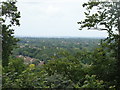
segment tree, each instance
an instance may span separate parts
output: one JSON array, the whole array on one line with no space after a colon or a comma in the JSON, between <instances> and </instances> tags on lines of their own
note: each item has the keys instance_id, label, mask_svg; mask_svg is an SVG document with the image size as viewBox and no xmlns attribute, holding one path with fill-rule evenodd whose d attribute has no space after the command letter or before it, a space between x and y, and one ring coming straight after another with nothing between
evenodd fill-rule
<instances>
[{"instance_id":1,"label":"tree","mask_svg":"<svg viewBox=\"0 0 120 90\"><path fill-rule=\"evenodd\" d=\"M90 75L92 76L86 75L85 78L84 84L80 87L83 88L104 88L104 81L100 80L98 80L96 79L96 75Z\"/></svg>"},{"instance_id":2,"label":"tree","mask_svg":"<svg viewBox=\"0 0 120 90\"><path fill-rule=\"evenodd\" d=\"M84 12L86 16L86 19L80 22L77 23L82 25L81 26L80 29L86 28L87 27L89 31L89 29L104 30L108 32L108 37L104 40L107 45L105 46L104 46L102 41L102 46L108 48L110 52L111 51L112 51L114 56L112 56L116 58L116 75L117 87L119 87L120 83L120 0L117 2L100 2L96 0L92 1L87 2L89 3L85 3L84 2L83 7L86 7L87 11L88 12ZM97 11L95 13L91 13L93 9ZM96 10L95 8L96 6Z\"/></svg>"},{"instance_id":3,"label":"tree","mask_svg":"<svg viewBox=\"0 0 120 90\"><path fill-rule=\"evenodd\" d=\"M52 58L52 60L48 61L49 62L42 67L44 67L44 71L45 71L47 72L49 76L56 74L54 73L59 74L64 76L62 77L66 77L69 81L70 80L75 83L79 81L83 81L81 80L85 77L83 76L86 75L87 71L88 71L86 67L83 66L85 65L80 62L82 61L78 59L73 56L68 52L64 50L64 51L59 52L57 55Z\"/></svg>"},{"instance_id":4,"label":"tree","mask_svg":"<svg viewBox=\"0 0 120 90\"><path fill-rule=\"evenodd\" d=\"M18 79L19 75L21 75L24 70L26 70L26 66L27 67L24 63L24 60L23 59L15 58L10 58L9 61L8 66L3 68L2 71L2 88L15 88L16 84L15 80Z\"/></svg>"},{"instance_id":5,"label":"tree","mask_svg":"<svg viewBox=\"0 0 120 90\"><path fill-rule=\"evenodd\" d=\"M16 44L18 40L19 39L17 39L13 36L14 32L13 26L17 26L17 25L19 26L20 25L19 21L20 15L20 13L17 9L16 4L15 6L16 2L16 1L9 0L5 2L2 2L2 18L1 16L0 21L2 21L2 61L3 59L2 63L3 67L8 65L9 60L9 56L12 54L12 50L14 49Z\"/></svg>"}]
</instances>

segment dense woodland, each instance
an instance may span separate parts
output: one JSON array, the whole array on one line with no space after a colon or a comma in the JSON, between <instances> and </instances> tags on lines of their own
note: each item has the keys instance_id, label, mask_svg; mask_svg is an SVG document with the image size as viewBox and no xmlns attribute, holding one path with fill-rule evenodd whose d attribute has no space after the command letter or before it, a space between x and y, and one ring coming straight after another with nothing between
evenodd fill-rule
<instances>
[{"instance_id":1,"label":"dense woodland","mask_svg":"<svg viewBox=\"0 0 120 90\"><path fill-rule=\"evenodd\" d=\"M90 38L91 39L87 38L20 38L20 41L18 43L18 47L20 47L14 50L14 54L15 56L19 55L26 56L32 58L38 59L46 62L46 61L50 59L50 57L55 56L57 56L58 52L62 51L66 51L71 53L71 55L73 55L81 51L88 51L90 52L96 48L100 43L100 39Z\"/></svg>"},{"instance_id":2,"label":"dense woodland","mask_svg":"<svg viewBox=\"0 0 120 90\"><path fill-rule=\"evenodd\" d=\"M93 28L97 30L106 30L108 33L108 37L100 39L92 38L31 38L27 37L21 38L15 38L13 34L14 34L14 29L11 27L20 25L19 20L20 16L20 12L18 11L16 6L16 2L10 1L6 2L2 2L2 17L0 17L0 21L2 22L2 33L0 36L2 40L2 66L0 66L2 69L2 88L106 88L104 89L111 88L116 88L119 90L120 86L120 17L119 19L120 13L120 6L119 8L120 2L101 2L89 1L88 3L84 3L83 6L87 10L85 13L86 19L77 23L80 24L80 29L87 28L87 30ZM89 12L96 6L98 11L97 10L94 14ZM100 24L104 26L104 28L99 28ZM115 28L118 33L114 33ZM10 20L9 22L6 20Z\"/></svg>"},{"instance_id":3,"label":"dense woodland","mask_svg":"<svg viewBox=\"0 0 120 90\"><path fill-rule=\"evenodd\" d=\"M115 59L109 56L113 54L112 53L104 51L100 44L101 43L101 39L89 38L31 38L27 37L29 38L19 38L20 40L18 43L17 48L13 50L13 53L11 57L10 62L6 70L5 70L4 77L3 79L4 87L25 88L77 88L104 88L102 87L109 88L114 88L116 81L114 81L115 77L114 78L115 72L114 74L115 68L114 70L115 64Z\"/></svg>"}]
</instances>

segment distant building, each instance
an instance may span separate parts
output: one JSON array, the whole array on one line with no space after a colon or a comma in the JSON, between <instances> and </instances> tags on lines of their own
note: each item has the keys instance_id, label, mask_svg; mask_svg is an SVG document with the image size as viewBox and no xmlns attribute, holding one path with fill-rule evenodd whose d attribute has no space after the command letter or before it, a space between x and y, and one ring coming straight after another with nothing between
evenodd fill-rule
<instances>
[{"instance_id":1,"label":"distant building","mask_svg":"<svg viewBox=\"0 0 120 90\"><path fill-rule=\"evenodd\" d=\"M40 66L45 64L45 62L43 61L39 61L41 62L37 65L41 65Z\"/></svg>"}]
</instances>

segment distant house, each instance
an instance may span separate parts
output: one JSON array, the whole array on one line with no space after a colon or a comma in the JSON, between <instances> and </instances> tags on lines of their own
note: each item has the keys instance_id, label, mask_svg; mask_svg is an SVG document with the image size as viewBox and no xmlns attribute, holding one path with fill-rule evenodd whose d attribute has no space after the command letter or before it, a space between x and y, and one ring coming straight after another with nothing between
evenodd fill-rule
<instances>
[{"instance_id":1,"label":"distant house","mask_svg":"<svg viewBox=\"0 0 120 90\"><path fill-rule=\"evenodd\" d=\"M41 65L40 66L45 64L45 62L43 61L39 61L41 62L37 65Z\"/></svg>"},{"instance_id":2,"label":"distant house","mask_svg":"<svg viewBox=\"0 0 120 90\"><path fill-rule=\"evenodd\" d=\"M30 64L34 62L36 59L34 58L32 58L25 56L20 55L15 57L19 58L23 58L24 60L25 65L26 64Z\"/></svg>"},{"instance_id":3,"label":"distant house","mask_svg":"<svg viewBox=\"0 0 120 90\"><path fill-rule=\"evenodd\" d=\"M24 60L24 64L31 64L37 60L38 59L28 57L26 56L19 55L15 57L19 58L23 58ZM40 66L45 64L45 62L44 61L40 61L38 65L40 65Z\"/></svg>"}]
</instances>

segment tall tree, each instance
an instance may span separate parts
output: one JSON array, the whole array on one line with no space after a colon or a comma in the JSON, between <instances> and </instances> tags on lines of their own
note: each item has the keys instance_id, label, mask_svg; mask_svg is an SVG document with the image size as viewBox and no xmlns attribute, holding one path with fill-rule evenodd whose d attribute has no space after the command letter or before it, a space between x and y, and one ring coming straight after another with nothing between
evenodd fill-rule
<instances>
[{"instance_id":1,"label":"tall tree","mask_svg":"<svg viewBox=\"0 0 120 90\"><path fill-rule=\"evenodd\" d=\"M80 28L81 29L82 29L87 27L89 31L89 29L104 30L108 32L108 36L105 40L107 43L107 47L112 51L114 51L114 57L115 57L117 62L116 63L116 80L118 85L116 86L119 87L120 85L120 0L118 0L116 1L118 2L114 2L117 0L110 0L112 1L110 2L101 2L98 0L92 0L87 3L85 3L84 2L83 7L86 7L87 10L88 11L84 12L86 16L86 17L87 18L82 21L77 23L81 25ZM94 10L94 13L91 11Z\"/></svg>"},{"instance_id":2,"label":"tall tree","mask_svg":"<svg viewBox=\"0 0 120 90\"><path fill-rule=\"evenodd\" d=\"M8 65L9 60L9 56L12 54L12 50L13 50L15 46L17 41L19 40L17 39L13 36L14 32L13 26L20 25L19 21L20 15L20 13L17 8L15 4L16 4L16 1L10 0L9 0L5 2L2 2L2 17L0 19L2 22L2 61L3 59L2 63L3 67Z\"/></svg>"}]
</instances>

